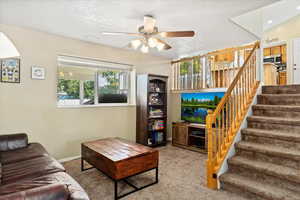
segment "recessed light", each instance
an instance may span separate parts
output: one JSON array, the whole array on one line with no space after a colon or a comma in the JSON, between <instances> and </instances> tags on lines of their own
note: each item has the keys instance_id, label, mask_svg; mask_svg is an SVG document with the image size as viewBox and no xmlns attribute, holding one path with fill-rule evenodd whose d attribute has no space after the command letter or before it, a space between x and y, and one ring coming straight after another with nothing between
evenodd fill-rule
<instances>
[{"instance_id":1,"label":"recessed light","mask_svg":"<svg viewBox=\"0 0 300 200\"><path fill-rule=\"evenodd\" d=\"M300 10L300 4L299 7L298 5L296 9L299 10Z\"/></svg>"},{"instance_id":2,"label":"recessed light","mask_svg":"<svg viewBox=\"0 0 300 200\"><path fill-rule=\"evenodd\" d=\"M271 24L274 22L272 20L267 20L269 21L266 23Z\"/></svg>"}]
</instances>

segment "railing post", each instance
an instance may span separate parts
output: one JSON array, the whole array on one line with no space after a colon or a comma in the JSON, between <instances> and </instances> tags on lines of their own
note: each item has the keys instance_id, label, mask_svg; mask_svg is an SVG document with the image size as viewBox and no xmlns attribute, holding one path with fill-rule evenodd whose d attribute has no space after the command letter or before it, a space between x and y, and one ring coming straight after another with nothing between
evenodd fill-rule
<instances>
[{"instance_id":1,"label":"railing post","mask_svg":"<svg viewBox=\"0 0 300 200\"><path fill-rule=\"evenodd\" d=\"M208 148L208 159L206 163L207 169L207 187L211 189L217 189L217 177L216 177L214 169L215 165L213 157L213 139L212 120L212 116L213 114L211 110L208 110L208 114L206 118L206 130L208 138L207 142Z\"/></svg>"}]
</instances>

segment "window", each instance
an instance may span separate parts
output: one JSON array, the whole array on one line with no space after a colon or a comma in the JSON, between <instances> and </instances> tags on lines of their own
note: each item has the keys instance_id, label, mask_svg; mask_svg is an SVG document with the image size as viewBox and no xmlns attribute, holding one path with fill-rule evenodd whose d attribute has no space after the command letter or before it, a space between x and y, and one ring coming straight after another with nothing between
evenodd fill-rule
<instances>
[{"instance_id":1,"label":"window","mask_svg":"<svg viewBox=\"0 0 300 200\"><path fill-rule=\"evenodd\" d=\"M135 96L134 90L135 72L132 67L132 66L92 60L63 56L59 56L58 61L59 64L58 69L57 99L58 106L70 106L103 105L125 105L134 104Z\"/></svg>"}]
</instances>

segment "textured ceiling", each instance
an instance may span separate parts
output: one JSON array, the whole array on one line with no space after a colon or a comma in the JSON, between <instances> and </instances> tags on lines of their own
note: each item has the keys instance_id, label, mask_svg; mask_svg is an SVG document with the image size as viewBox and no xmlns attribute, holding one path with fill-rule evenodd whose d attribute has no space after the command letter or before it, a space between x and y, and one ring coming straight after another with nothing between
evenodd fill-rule
<instances>
[{"instance_id":1,"label":"textured ceiling","mask_svg":"<svg viewBox=\"0 0 300 200\"><path fill-rule=\"evenodd\" d=\"M193 38L172 38L164 39L174 48L164 52L151 51L152 54L164 56L170 58L176 58L197 53L198 52L222 48L247 43L255 40L254 36L246 32L232 23L229 18L240 15L251 10L267 5L277 0L167 0L0 0L0 23L16 25L83 40L108 45L115 47L124 48L133 37L123 36L107 36L101 35L101 31L113 31L136 32L138 27L143 24L143 16L146 14L152 14L157 20L157 25L160 31L194 30L197 35Z\"/></svg>"}]
</instances>

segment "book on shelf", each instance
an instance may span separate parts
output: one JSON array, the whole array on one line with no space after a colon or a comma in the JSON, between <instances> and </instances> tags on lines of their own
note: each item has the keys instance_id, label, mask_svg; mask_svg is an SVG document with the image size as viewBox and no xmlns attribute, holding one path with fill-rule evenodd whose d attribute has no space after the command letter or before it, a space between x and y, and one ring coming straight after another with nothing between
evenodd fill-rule
<instances>
[{"instance_id":1,"label":"book on shelf","mask_svg":"<svg viewBox=\"0 0 300 200\"><path fill-rule=\"evenodd\" d=\"M164 138L163 137L163 132L156 131L152 131L154 132L151 132L150 137L148 140L148 144L151 145L159 144L163 142Z\"/></svg>"},{"instance_id":2,"label":"book on shelf","mask_svg":"<svg viewBox=\"0 0 300 200\"><path fill-rule=\"evenodd\" d=\"M149 130L160 130L164 129L165 125L164 124L164 120L154 120L150 122L149 125Z\"/></svg>"},{"instance_id":3,"label":"book on shelf","mask_svg":"<svg viewBox=\"0 0 300 200\"><path fill-rule=\"evenodd\" d=\"M149 114L150 118L153 117L151 118L159 117L163 117L164 113L162 110L163 109L150 108Z\"/></svg>"}]
</instances>

